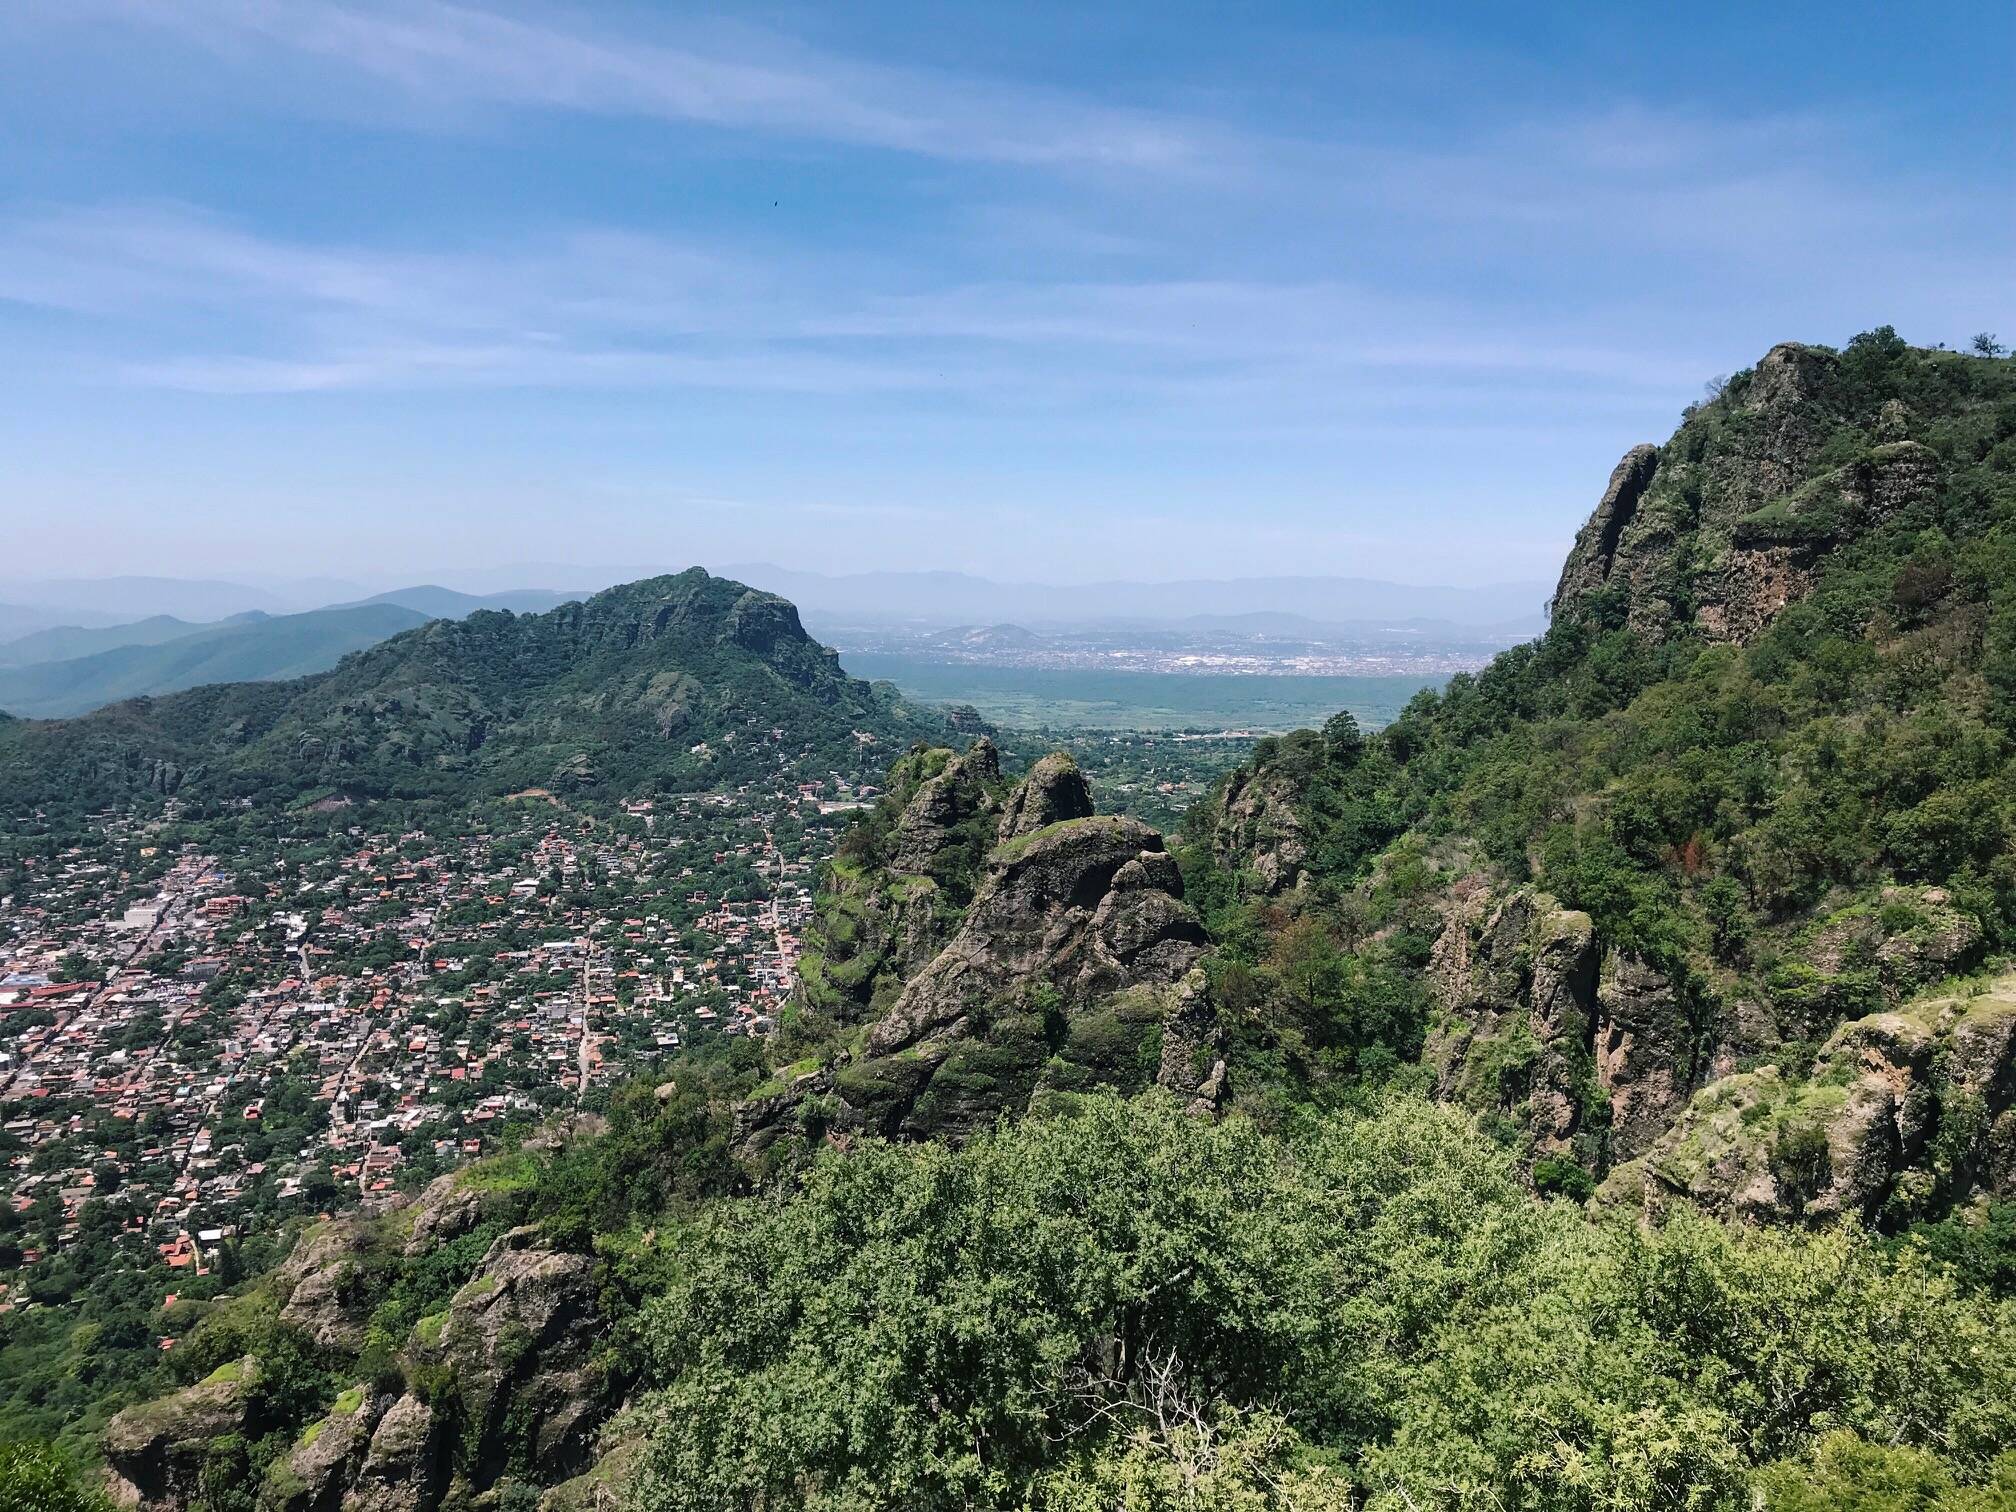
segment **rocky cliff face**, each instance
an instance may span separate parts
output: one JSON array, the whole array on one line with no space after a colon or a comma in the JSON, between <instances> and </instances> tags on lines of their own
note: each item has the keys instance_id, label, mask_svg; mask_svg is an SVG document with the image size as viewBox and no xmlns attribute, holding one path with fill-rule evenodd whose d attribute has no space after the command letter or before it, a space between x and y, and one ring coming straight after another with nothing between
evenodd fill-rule
<instances>
[{"instance_id":1,"label":"rocky cliff face","mask_svg":"<svg viewBox=\"0 0 2016 1512\"><path fill-rule=\"evenodd\" d=\"M1980 995L1933 998L1843 1024L1829 1037L1809 1076L1794 1077L1773 1066L1723 1077L1696 1094L1676 1124L1641 1159L1619 1168L1604 1185L1606 1200L1657 1208L1683 1197L1717 1213L1762 1221L1817 1223L1842 1215L1900 1223L1975 1192L2016 1194L2016 979L2006 977Z\"/></svg>"},{"instance_id":2,"label":"rocky cliff face","mask_svg":"<svg viewBox=\"0 0 2016 1512\"><path fill-rule=\"evenodd\" d=\"M474 1273L439 1310L419 1321L388 1368L355 1382L275 1460L255 1491L259 1512L410 1512L530 1504L545 1486L593 1471L595 1440L628 1384L599 1357L604 1321L591 1257L550 1247L534 1229L504 1231L490 1243ZM265 1287L281 1307L281 1321L339 1361L359 1362L372 1296L359 1282L362 1267L386 1268L396 1254L415 1261L495 1220L481 1191L453 1175L439 1180L410 1207L382 1217L352 1216L309 1230ZM148 1512L191 1512L231 1462L224 1449L287 1427L258 1357L248 1355L189 1388L120 1413L107 1430L107 1451L120 1501Z\"/></svg>"},{"instance_id":3,"label":"rocky cliff face","mask_svg":"<svg viewBox=\"0 0 2016 1512\"><path fill-rule=\"evenodd\" d=\"M1813 587L1823 560L1860 533L1934 496L1939 482L1939 458L1927 448L1906 439L1858 448L1854 457L1831 463L1854 416L1834 352L1784 343L1692 419L1666 447L1636 446L1622 459L1564 566L1553 605L1557 617L1596 612L1606 599L1615 602L1633 630L1655 637L1688 625L1710 640L1748 642Z\"/></svg>"},{"instance_id":4,"label":"rocky cliff face","mask_svg":"<svg viewBox=\"0 0 2016 1512\"><path fill-rule=\"evenodd\" d=\"M945 943L869 1023L856 1051L798 1077L790 1088L743 1110L743 1143L758 1149L810 1119L827 1127L909 1137L960 1136L1027 1107L1041 1093L1096 1085L1139 1086L1156 1081L1208 1106L1223 1086L1213 1019L1197 967L1206 945L1203 927L1182 898L1182 879L1159 834L1134 820L1093 815L1090 792L1074 764L1062 756L1046 758L1003 801L970 810L995 819L982 877ZM905 805L893 853L913 863L920 853L907 836L953 832L968 808L953 797L974 773L971 752L962 765L950 764ZM929 810L929 825L912 826L912 818Z\"/></svg>"},{"instance_id":5,"label":"rocky cliff face","mask_svg":"<svg viewBox=\"0 0 2016 1512\"><path fill-rule=\"evenodd\" d=\"M1600 950L1590 918L1530 886L1507 889L1474 874L1453 886L1428 971L1438 1014L1423 1057L1435 1072L1438 1095L1476 1109L1513 1115L1524 1125L1538 1154L1575 1154L1593 1161L1633 1156L1650 1144L1697 1081L1695 1034L1670 980L1628 953Z\"/></svg>"},{"instance_id":6,"label":"rocky cliff face","mask_svg":"<svg viewBox=\"0 0 2016 1512\"><path fill-rule=\"evenodd\" d=\"M258 1359L249 1356L221 1367L203 1381L168 1396L124 1410L108 1424L105 1445L114 1496L122 1505L181 1510L197 1499L213 1443L228 1436L258 1432L263 1425L260 1395L261 1375Z\"/></svg>"},{"instance_id":7,"label":"rocky cliff face","mask_svg":"<svg viewBox=\"0 0 2016 1512\"><path fill-rule=\"evenodd\" d=\"M1214 856L1222 866L1251 879L1252 885L1265 895L1292 890L1305 879L1311 858L1310 822L1304 808L1302 785L1289 767L1253 761L1234 770L1209 801L1208 827Z\"/></svg>"},{"instance_id":8,"label":"rocky cliff face","mask_svg":"<svg viewBox=\"0 0 2016 1512\"><path fill-rule=\"evenodd\" d=\"M995 745L983 737L961 754L935 747L905 755L890 772L890 790L876 819L888 821L885 829L871 822L872 841L861 853L838 856L827 870L820 904L801 964L800 999L805 1006L850 1024L888 1006L897 991L943 947L971 899L1008 794Z\"/></svg>"}]
</instances>

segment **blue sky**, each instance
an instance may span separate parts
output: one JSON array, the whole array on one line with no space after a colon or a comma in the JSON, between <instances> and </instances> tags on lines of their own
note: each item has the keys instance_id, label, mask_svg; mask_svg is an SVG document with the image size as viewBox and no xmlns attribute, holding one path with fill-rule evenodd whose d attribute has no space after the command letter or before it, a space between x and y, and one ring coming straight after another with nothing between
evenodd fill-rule
<instances>
[{"instance_id":1,"label":"blue sky","mask_svg":"<svg viewBox=\"0 0 2016 1512\"><path fill-rule=\"evenodd\" d=\"M2011 90L2016 14L2007 4L1878 5L814 4L720 9L403 0L10 0L0 13L9 84L0 93L0 506L11 559L43 573L342 574L386 581L514 562L771 562L818 571L938 567L1057 581L1318 571L1455 584L1547 577L1626 446L1664 437L1703 383L1788 338L1836 343L1883 321L1925 344L2016 330Z\"/></svg>"}]
</instances>

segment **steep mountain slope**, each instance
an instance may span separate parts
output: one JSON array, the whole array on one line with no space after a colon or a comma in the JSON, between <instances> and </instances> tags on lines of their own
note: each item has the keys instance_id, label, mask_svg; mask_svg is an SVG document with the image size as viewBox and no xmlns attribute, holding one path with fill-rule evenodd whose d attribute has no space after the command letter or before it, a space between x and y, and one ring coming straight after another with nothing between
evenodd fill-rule
<instances>
[{"instance_id":1,"label":"steep mountain slope","mask_svg":"<svg viewBox=\"0 0 2016 1512\"><path fill-rule=\"evenodd\" d=\"M334 670L291 682L226 684L117 705L68 722L15 721L0 732L0 795L12 807L46 802L90 806L122 796L179 793L287 802L316 791L416 796L525 787L689 787L776 769L781 759L832 769L880 768L890 751L939 728L935 720L903 707L892 692L844 676L833 653L805 636L792 605L698 571L626 585L536 616L485 610L460 621L436 620L344 659Z\"/></svg>"},{"instance_id":2,"label":"steep mountain slope","mask_svg":"<svg viewBox=\"0 0 2016 1512\"><path fill-rule=\"evenodd\" d=\"M1057 756L1010 784L991 744L911 749L827 869L800 1002L773 1043L687 1058L613 1100L608 1128L441 1181L406 1209L311 1227L290 1263L219 1306L176 1347L185 1390L120 1415L108 1444L126 1488L182 1512L231 1482L268 1512L514 1508L1150 1508L1394 1512L1425 1507L2006 1510L2016 1492L2012 1207L1971 1201L2016 1186L2016 979L1928 985L1986 962L2016 938L2016 366L1909 350L1881 331L1839 353L1784 347L1620 470L1568 567L1549 632L1368 738L1349 717L1263 745L1192 818L1176 867L1151 831L1095 815L1083 777Z\"/></svg>"},{"instance_id":3,"label":"steep mountain slope","mask_svg":"<svg viewBox=\"0 0 2016 1512\"><path fill-rule=\"evenodd\" d=\"M85 713L120 699L170 694L203 684L295 678L329 669L344 656L425 622L426 615L387 604L249 619L216 627L190 627L191 633L103 650L92 654L0 671L0 706L24 717L56 718Z\"/></svg>"},{"instance_id":4,"label":"steep mountain slope","mask_svg":"<svg viewBox=\"0 0 2016 1512\"><path fill-rule=\"evenodd\" d=\"M1689 416L1668 444L1635 448L1620 464L1564 569L1547 635L1430 695L1369 741L1346 722L1263 744L1195 820L1184 854L1193 889L1225 948L1219 981L1253 1085L1333 1077L1312 1036L1362 1044L1367 1013L1392 1025L1375 1039L1402 1060L1419 1055L1436 1090L1506 1124L1561 1178L1570 1159L1596 1173L1652 1149L1704 1083L1769 1064L1798 1082L1839 1024L1895 1005L2016 940L2016 770L2016 363L1909 349L1885 329L1840 351L1781 345ZM1934 1182L1896 1185L1910 1159L1898 1157L1867 1210L1910 1188L1895 1222L1964 1194L1987 1167L1964 1159ZM1292 1033L1258 1005L1296 1002Z\"/></svg>"}]
</instances>

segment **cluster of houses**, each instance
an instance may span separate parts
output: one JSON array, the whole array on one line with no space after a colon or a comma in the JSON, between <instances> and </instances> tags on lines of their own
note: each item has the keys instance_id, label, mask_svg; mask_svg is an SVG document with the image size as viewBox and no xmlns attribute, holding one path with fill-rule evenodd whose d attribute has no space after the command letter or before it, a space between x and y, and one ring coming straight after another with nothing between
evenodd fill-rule
<instances>
[{"instance_id":1,"label":"cluster of houses","mask_svg":"<svg viewBox=\"0 0 2016 1512\"><path fill-rule=\"evenodd\" d=\"M174 849L130 820L108 815L94 840L42 863L0 903L0 1188L28 1233L66 1244L92 1199L117 1195L123 1221L172 1267L204 1270L232 1232L290 1213L373 1200L496 1145L508 1132L596 1098L704 1033L766 1034L790 993L818 865L857 795L838 780L815 793L790 785L630 803L590 814L539 797L487 810L451 835L373 830L365 810L346 829L313 824L262 849Z\"/></svg>"}]
</instances>

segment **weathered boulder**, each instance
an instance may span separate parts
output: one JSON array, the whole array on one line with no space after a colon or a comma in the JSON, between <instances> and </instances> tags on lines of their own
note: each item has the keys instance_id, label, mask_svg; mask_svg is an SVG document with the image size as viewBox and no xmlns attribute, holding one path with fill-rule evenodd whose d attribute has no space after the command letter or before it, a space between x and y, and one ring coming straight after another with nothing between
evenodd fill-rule
<instances>
[{"instance_id":1,"label":"weathered boulder","mask_svg":"<svg viewBox=\"0 0 2016 1512\"><path fill-rule=\"evenodd\" d=\"M342 1500L341 1512L430 1512L439 1505L447 1477L447 1463L435 1411L415 1395L401 1396L379 1419L354 1482Z\"/></svg>"},{"instance_id":2,"label":"weathered boulder","mask_svg":"<svg viewBox=\"0 0 2016 1512\"><path fill-rule=\"evenodd\" d=\"M455 1295L432 1350L453 1380L462 1451L459 1468L472 1483L485 1487L512 1464L515 1454L547 1480L578 1469L608 1406L603 1378L590 1361L600 1325L589 1257L539 1248L535 1229L516 1229L498 1238L476 1276Z\"/></svg>"},{"instance_id":3,"label":"weathered boulder","mask_svg":"<svg viewBox=\"0 0 2016 1512\"><path fill-rule=\"evenodd\" d=\"M1209 827L1213 854L1220 864L1248 879L1261 894L1276 894L1302 885L1313 853L1310 828L1295 775L1284 766L1265 764L1256 759L1230 773L1214 798Z\"/></svg>"},{"instance_id":4,"label":"weathered boulder","mask_svg":"<svg viewBox=\"0 0 2016 1512\"><path fill-rule=\"evenodd\" d=\"M1977 996L1932 999L1842 1024L1829 1038L1808 1077L1794 1080L1770 1066L1721 1078L1696 1094L1673 1127L1641 1159L1619 1167L1604 1185L1605 1200L1655 1208L1677 1195L1719 1214L1761 1221L1821 1223L1848 1214L1867 1221L1904 1222L1938 1201L1959 1200L1976 1191L2007 1192L2013 1175L2006 1158L2016 1094L2016 979L2005 979L1994 990Z\"/></svg>"},{"instance_id":5,"label":"weathered boulder","mask_svg":"<svg viewBox=\"0 0 2016 1512\"><path fill-rule=\"evenodd\" d=\"M413 1205L410 1215L410 1226L403 1250L405 1258L417 1258L470 1231L481 1221L484 1202L481 1190L467 1182L461 1172L452 1172L435 1180L426 1187Z\"/></svg>"},{"instance_id":6,"label":"weathered boulder","mask_svg":"<svg viewBox=\"0 0 2016 1512\"><path fill-rule=\"evenodd\" d=\"M260 1369L257 1359L249 1356L222 1366L201 1382L119 1412L106 1427L105 1450L114 1478L114 1493L121 1501L149 1508L181 1508L198 1495L201 1474L214 1440L229 1435L243 1435L256 1426Z\"/></svg>"},{"instance_id":7,"label":"weathered boulder","mask_svg":"<svg viewBox=\"0 0 2016 1512\"><path fill-rule=\"evenodd\" d=\"M260 1512L340 1512L345 1492L357 1481L371 1446L374 1429L394 1399L376 1397L361 1384L340 1396L327 1415L308 1427L290 1451L270 1466L259 1495Z\"/></svg>"},{"instance_id":8,"label":"weathered boulder","mask_svg":"<svg viewBox=\"0 0 2016 1512\"><path fill-rule=\"evenodd\" d=\"M346 1215L306 1231L275 1276L275 1291L286 1299L279 1316L283 1323L299 1329L324 1350L353 1354L363 1343L366 1312L357 1282L360 1269L377 1243L370 1221L361 1215Z\"/></svg>"},{"instance_id":9,"label":"weathered boulder","mask_svg":"<svg viewBox=\"0 0 2016 1512\"><path fill-rule=\"evenodd\" d=\"M1015 788L1004 806L997 834L999 842L1008 842L1058 822L1091 816L1094 808L1090 790L1074 759L1066 753L1058 752L1043 757L1033 765L1023 782Z\"/></svg>"},{"instance_id":10,"label":"weathered boulder","mask_svg":"<svg viewBox=\"0 0 2016 1512\"><path fill-rule=\"evenodd\" d=\"M819 1090L832 1096L839 1125L908 1136L961 1135L1025 1106L1041 1088L1102 1084L1139 1085L1169 1074L1186 1100L1215 1101L1225 1079L1215 1069L1215 1020L1203 1004L1201 977L1185 985L1206 944L1202 925L1181 898L1181 877L1156 832L1135 820L1076 813L1090 803L1081 777L1067 760L1041 762L1004 806L1003 838L957 931L870 1028L859 1054L838 1064ZM1171 1048L1170 1024L1188 1048Z\"/></svg>"}]
</instances>

